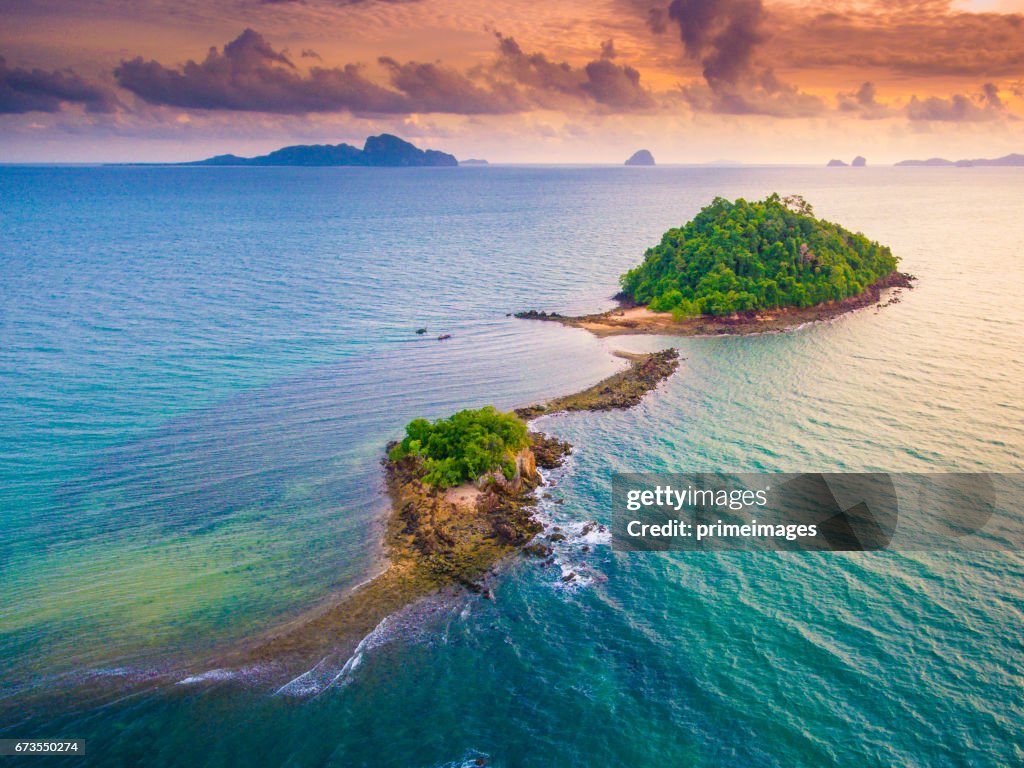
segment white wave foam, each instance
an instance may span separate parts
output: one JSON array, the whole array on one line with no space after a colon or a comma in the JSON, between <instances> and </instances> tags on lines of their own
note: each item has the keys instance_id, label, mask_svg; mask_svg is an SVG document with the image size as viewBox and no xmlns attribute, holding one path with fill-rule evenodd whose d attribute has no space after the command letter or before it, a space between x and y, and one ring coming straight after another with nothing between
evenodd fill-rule
<instances>
[{"instance_id":1,"label":"white wave foam","mask_svg":"<svg viewBox=\"0 0 1024 768\"><path fill-rule=\"evenodd\" d=\"M241 673L231 670L218 668L199 674L186 677L178 681L175 685L191 685L200 683L221 681L231 679L236 677Z\"/></svg>"},{"instance_id":2,"label":"white wave foam","mask_svg":"<svg viewBox=\"0 0 1024 768\"><path fill-rule=\"evenodd\" d=\"M361 640L353 652L338 670L336 653L327 655L311 669L278 688L273 694L304 698L317 696L335 685L347 685L352 680L352 674L361 664L365 653L387 641L388 637L387 628L390 617L385 617L374 629Z\"/></svg>"}]
</instances>

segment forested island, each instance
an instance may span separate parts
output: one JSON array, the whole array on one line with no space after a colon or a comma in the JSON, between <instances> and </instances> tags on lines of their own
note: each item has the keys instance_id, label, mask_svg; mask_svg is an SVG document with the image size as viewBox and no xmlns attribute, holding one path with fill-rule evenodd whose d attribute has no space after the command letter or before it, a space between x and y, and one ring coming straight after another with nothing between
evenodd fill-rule
<instances>
[{"instance_id":1,"label":"forested island","mask_svg":"<svg viewBox=\"0 0 1024 768\"><path fill-rule=\"evenodd\" d=\"M576 318L530 311L517 313L517 317L555 321L585 328L601 335L620 333L740 333L782 329L878 302L884 288L910 287L911 276L897 272L898 261L889 248L838 225L815 217L811 206L802 197L773 194L760 201L716 199L684 226L666 231L659 244L647 250L643 262L621 276L620 310Z\"/></svg>"},{"instance_id":2,"label":"forested island","mask_svg":"<svg viewBox=\"0 0 1024 768\"><path fill-rule=\"evenodd\" d=\"M389 134L367 137L363 149L344 143L333 145L296 145L281 148L268 154L254 157L242 157L232 154L219 155L203 160L177 164L196 166L348 166L381 167L455 166L460 165L454 155L430 149L423 150L396 136Z\"/></svg>"},{"instance_id":3,"label":"forested island","mask_svg":"<svg viewBox=\"0 0 1024 768\"><path fill-rule=\"evenodd\" d=\"M678 368L678 353L673 349L647 354L619 354L631 363L626 369L577 394L564 396L506 414L492 407L464 410L435 421L416 419L407 424L402 439L388 444L382 464L392 508L384 534L385 570L332 605L252 643L250 647L217 662L229 666L268 665L283 672L300 667L330 649L351 649L386 617L421 598L447 588L468 589L490 599L488 576L498 563L519 550L548 566L552 553L551 544L566 537L556 528L548 533L534 515L539 500L537 489L545 482L540 470L559 467L573 446L528 427L527 419L564 410L600 410L631 407Z\"/></svg>"}]
</instances>

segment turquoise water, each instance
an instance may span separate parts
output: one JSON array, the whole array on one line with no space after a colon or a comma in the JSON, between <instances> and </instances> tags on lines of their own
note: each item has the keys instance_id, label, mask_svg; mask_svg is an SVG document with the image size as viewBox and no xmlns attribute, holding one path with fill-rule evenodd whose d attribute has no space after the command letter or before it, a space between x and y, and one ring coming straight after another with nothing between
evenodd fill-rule
<instances>
[{"instance_id":1,"label":"turquoise water","mask_svg":"<svg viewBox=\"0 0 1024 768\"><path fill-rule=\"evenodd\" d=\"M495 766L610 765L1012 765L1024 762L1023 559L1019 553L790 555L613 553L602 537L569 538L554 569L516 562L498 579L494 604L469 597L430 602L395 618L366 641L357 667L316 697L275 696L272 682L216 675L186 686L166 682L203 671L206 657L287 620L363 580L379 565L382 446L409 418L490 403L506 408L587 386L622 365L610 352L678 346L685 359L675 377L633 411L547 418L540 425L578 446L543 514L572 531L591 519L607 522L611 471L1024 470L1024 223L1018 215L1024 177L1012 169L494 168L448 169L3 168L0 182L0 737L85 737L91 765L446 766L485 757ZM579 312L607 308L617 279L667 227L681 224L715 195L758 197L772 191L804 194L821 214L890 245L921 282L897 304L782 335L708 339L632 337L600 341L580 331L506 317L522 307Z\"/></svg>"}]
</instances>

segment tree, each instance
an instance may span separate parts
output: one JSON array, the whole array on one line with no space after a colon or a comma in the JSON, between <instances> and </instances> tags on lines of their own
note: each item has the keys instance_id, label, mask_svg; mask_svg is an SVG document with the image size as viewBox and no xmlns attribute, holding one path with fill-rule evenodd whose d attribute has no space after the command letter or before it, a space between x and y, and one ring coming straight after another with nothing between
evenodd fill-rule
<instances>
[{"instance_id":1,"label":"tree","mask_svg":"<svg viewBox=\"0 0 1024 768\"><path fill-rule=\"evenodd\" d=\"M475 480L488 472L500 470L510 479L516 471L515 454L529 445L526 426L515 414L499 412L490 405L481 409L460 411L448 418L430 422L419 417L407 425L405 438L390 451L389 459L396 461L409 456L421 457L424 471L423 480L429 484L444 488Z\"/></svg>"},{"instance_id":2,"label":"tree","mask_svg":"<svg viewBox=\"0 0 1024 768\"><path fill-rule=\"evenodd\" d=\"M889 249L837 225L814 217L811 206L799 194L784 197L774 194L759 202L715 200L684 226L666 231L659 244L647 250L642 263L621 277L623 292L655 311L670 311L680 317L702 314L722 315L736 312L791 306L804 307L857 294L895 270L898 262Z\"/></svg>"}]
</instances>

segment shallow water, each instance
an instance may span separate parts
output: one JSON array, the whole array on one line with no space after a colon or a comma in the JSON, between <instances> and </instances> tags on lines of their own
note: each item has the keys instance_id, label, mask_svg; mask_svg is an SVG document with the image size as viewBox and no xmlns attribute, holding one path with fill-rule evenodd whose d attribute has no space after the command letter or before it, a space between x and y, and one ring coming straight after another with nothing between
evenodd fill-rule
<instances>
[{"instance_id":1,"label":"shallow water","mask_svg":"<svg viewBox=\"0 0 1024 768\"><path fill-rule=\"evenodd\" d=\"M149 678L166 668L202 674L201 660L362 581L377 562L383 501L379 457L409 418L491 403L505 408L582 388L622 366L609 352L677 345L685 359L674 377L632 412L547 417L541 424L577 446L544 513L559 526L607 520L611 471L1024 470L1024 354L1024 224L1018 214L1024 179L1015 169L868 169L494 168L450 169L2 168L0 178L0 508L4 535L0 547L0 736L86 738L90 764L197 765L291 764L442 766L486 755L492 765L630 765L1013 764L1022 761L1022 558L1019 553L793 555L612 553L605 540L568 540L554 569L517 562L496 581L496 603L465 597L412 610L376 637L343 681L313 697L273 696L276 685L215 675L187 686ZM715 195L757 197L772 191L804 194L821 214L890 245L920 282L900 303L780 335L709 339L594 338L581 331L506 317L521 308L582 312L607 308L617 279L667 227L683 223Z\"/></svg>"}]
</instances>

